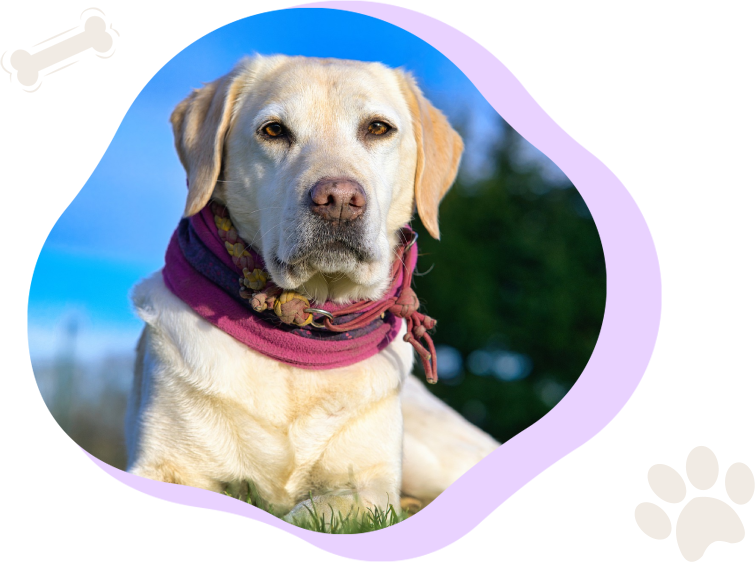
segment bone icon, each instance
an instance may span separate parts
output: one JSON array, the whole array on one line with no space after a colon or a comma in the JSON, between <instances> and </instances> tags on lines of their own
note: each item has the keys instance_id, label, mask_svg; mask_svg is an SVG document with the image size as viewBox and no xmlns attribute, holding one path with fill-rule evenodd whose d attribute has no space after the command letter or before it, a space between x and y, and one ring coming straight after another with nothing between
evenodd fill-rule
<instances>
[{"instance_id":1,"label":"bone icon","mask_svg":"<svg viewBox=\"0 0 755 562\"><path fill-rule=\"evenodd\" d=\"M40 71L67 59L91 48L100 53L105 53L112 47L113 38L107 31L105 20L97 16L92 16L86 20L83 32L62 41L34 54L30 54L23 50L17 50L11 55L10 62L17 72L16 76L19 83L25 86L32 86L38 81Z\"/></svg>"}]
</instances>

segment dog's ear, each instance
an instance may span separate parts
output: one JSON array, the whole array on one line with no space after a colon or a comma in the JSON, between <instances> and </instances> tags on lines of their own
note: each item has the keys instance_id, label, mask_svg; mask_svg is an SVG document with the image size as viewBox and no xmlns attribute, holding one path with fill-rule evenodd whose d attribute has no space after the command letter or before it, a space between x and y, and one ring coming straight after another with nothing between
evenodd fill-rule
<instances>
[{"instance_id":1,"label":"dog's ear","mask_svg":"<svg viewBox=\"0 0 755 562\"><path fill-rule=\"evenodd\" d=\"M427 100L419 89L413 76L403 71L397 71L401 88L412 115L414 133L417 145L417 158L415 178L415 200L419 216L429 234L435 238L440 239L438 219L439 204L453 183L456 177L463 148L463 142L460 136L450 125L446 117Z\"/></svg>"},{"instance_id":2,"label":"dog's ear","mask_svg":"<svg viewBox=\"0 0 755 562\"><path fill-rule=\"evenodd\" d=\"M188 217L197 213L208 203L221 171L224 142L229 128L233 106L237 102L242 83L241 79L243 67L239 66L230 73L194 91L175 107L170 119L172 124L176 149L187 174L188 186L188 194L184 216Z\"/></svg>"}]
</instances>

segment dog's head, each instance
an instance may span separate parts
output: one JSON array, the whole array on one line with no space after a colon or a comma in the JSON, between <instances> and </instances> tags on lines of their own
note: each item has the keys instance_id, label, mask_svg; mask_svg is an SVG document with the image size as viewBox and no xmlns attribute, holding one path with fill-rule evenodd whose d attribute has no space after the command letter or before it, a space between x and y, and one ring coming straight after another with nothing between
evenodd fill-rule
<instances>
[{"instance_id":1,"label":"dog's head","mask_svg":"<svg viewBox=\"0 0 755 562\"><path fill-rule=\"evenodd\" d=\"M296 290L319 302L379 298L387 288L399 229L410 220L415 206L428 232L438 239L438 204L455 179L464 144L443 115L424 98L410 74L376 63L280 56L256 57L241 61L229 74L196 90L178 105L171 116L177 151L188 176L189 189L185 217L197 213L213 198L225 204L239 233L264 259L274 282L285 289Z\"/></svg>"}]
</instances>

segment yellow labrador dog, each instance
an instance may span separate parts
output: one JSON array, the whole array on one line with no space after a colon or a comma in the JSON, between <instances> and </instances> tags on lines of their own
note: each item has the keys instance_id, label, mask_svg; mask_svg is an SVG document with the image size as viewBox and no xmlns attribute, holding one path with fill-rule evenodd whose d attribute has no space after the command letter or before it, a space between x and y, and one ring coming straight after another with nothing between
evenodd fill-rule
<instances>
[{"instance_id":1,"label":"yellow labrador dog","mask_svg":"<svg viewBox=\"0 0 755 562\"><path fill-rule=\"evenodd\" d=\"M251 481L271 508L291 521L311 507L346 514L358 508L398 506L402 494L428 503L499 444L429 393L422 382L411 375L414 349L399 336L379 353L351 366L319 371L286 365L259 353L203 319L168 289L159 273L137 285L133 295L136 310L146 325L138 346L138 356L126 423L130 473L153 479L220 491L239 482ZM438 238L438 205L456 176L463 143L442 114L425 99L411 76L378 63L279 56L244 59L227 75L195 91L177 106L171 118L177 151L188 175L187 218L201 211L211 199L226 207L238 232L264 260L275 285L310 296L313 301L338 303L379 298L387 290L399 229L411 219L415 208L428 231ZM339 224L341 238L321 226L327 222Z\"/></svg>"}]
</instances>

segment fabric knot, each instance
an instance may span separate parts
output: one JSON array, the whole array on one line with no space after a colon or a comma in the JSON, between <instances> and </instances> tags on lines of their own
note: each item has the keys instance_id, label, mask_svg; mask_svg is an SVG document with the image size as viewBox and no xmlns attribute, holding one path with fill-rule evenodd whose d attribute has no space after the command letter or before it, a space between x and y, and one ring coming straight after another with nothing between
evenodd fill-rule
<instances>
[{"instance_id":1,"label":"fabric knot","mask_svg":"<svg viewBox=\"0 0 755 562\"><path fill-rule=\"evenodd\" d=\"M418 313L416 313L413 318L414 325L412 331L413 336L418 340L422 339L428 331L434 328L437 322L431 317Z\"/></svg>"},{"instance_id":2,"label":"fabric knot","mask_svg":"<svg viewBox=\"0 0 755 562\"><path fill-rule=\"evenodd\" d=\"M429 316L425 315L423 315L422 322L424 328L428 330L432 329L436 326L437 322L437 321Z\"/></svg>"},{"instance_id":3,"label":"fabric knot","mask_svg":"<svg viewBox=\"0 0 755 562\"><path fill-rule=\"evenodd\" d=\"M270 285L260 292L251 293L251 297L249 296L250 292L242 287L241 293L243 298L247 298L254 311L258 312L263 312L267 310L272 310L274 307L277 295L280 294L280 289L274 285ZM243 287L244 279L239 280Z\"/></svg>"},{"instance_id":4,"label":"fabric knot","mask_svg":"<svg viewBox=\"0 0 755 562\"><path fill-rule=\"evenodd\" d=\"M242 286L239 292L239 294L243 299L247 300L251 304L254 297L256 293L253 291L244 287L244 279L240 277L239 282Z\"/></svg>"},{"instance_id":5,"label":"fabric knot","mask_svg":"<svg viewBox=\"0 0 755 562\"><path fill-rule=\"evenodd\" d=\"M230 231L233 227L230 218L225 217L221 217L217 215L214 216L214 221L218 229L226 232Z\"/></svg>"},{"instance_id":6,"label":"fabric knot","mask_svg":"<svg viewBox=\"0 0 755 562\"><path fill-rule=\"evenodd\" d=\"M283 291L275 301L273 309L275 313L281 321L286 324L294 324L301 327L311 323L313 315L304 310L310 307L310 301L303 296L293 291Z\"/></svg>"},{"instance_id":7,"label":"fabric knot","mask_svg":"<svg viewBox=\"0 0 755 562\"><path fill-rule=\"evenodd\" d=\"M247 269L251 271L258 269L264 269L255 259L253 255L247 250L244 242L240 237L229 216L227 209L213 202L210 207L214 214L214 222L217 229L218 236L223 242L227 251L232 258L233 263L242 270ZM264 282L260 287L264 286Z\"/></svg>"},{"instance_id":8,"label":"fabric knot","mask_svg":"<svg viewBox=\"0 0 755 562\"><path fill-rule=\"evenodd\" d=\"M231 220L227 218L222 218L215 216L215 222L219 238L225 243L233 244L237 243L240 239L236 230L232 225L226 229Z\"/></svg>"},{"instance_id":9,"label":"fabric knot","mask_svg":"<svg viewBox=\"0 0 755 562\"><path fill-rule=\"evenodd\" d=\"M249 289L260 290L266 286L268 279L267 275L262 269L256 268L251 271L245 267L243 271L244 276L243 281L243 285Z\"/></svg>"},{"instance_id":10,"label":"fabric knot","mask_svg":"<svg viewBox=\"0 0 755 562\"><path fill-rule=\"evenodd\" d=\"M419 309L419 301L414 291L409 287L405 287L396 299L395 304L388 309L392 314L402 318L408 318Z\"/></svg>"}]
</instances>

